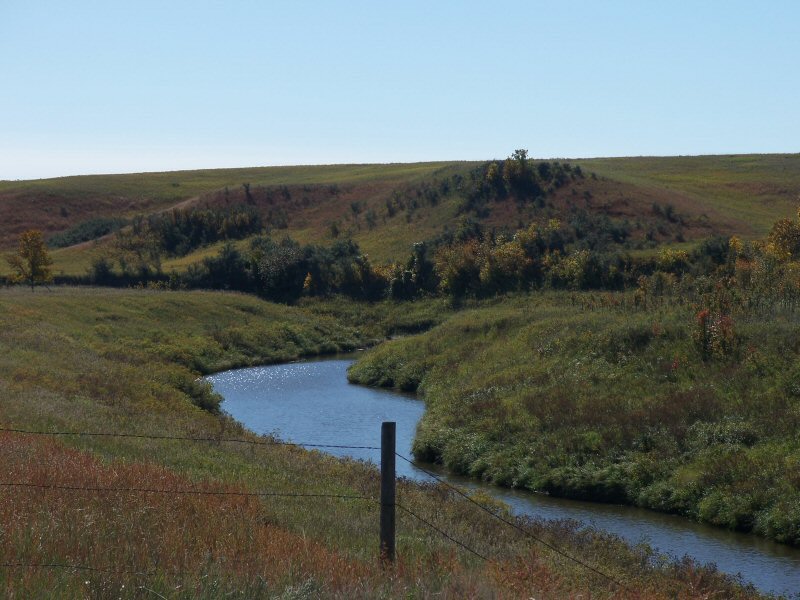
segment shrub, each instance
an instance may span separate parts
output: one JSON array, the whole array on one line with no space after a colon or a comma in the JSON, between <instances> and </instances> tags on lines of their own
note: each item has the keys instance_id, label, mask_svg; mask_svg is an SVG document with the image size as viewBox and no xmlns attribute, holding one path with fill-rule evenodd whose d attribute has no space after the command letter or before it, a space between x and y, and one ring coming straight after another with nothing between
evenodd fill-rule
<instances>
[{"instance_id":1,"label":"shrub","mask_svg":"<svg viewBox=\"0 0 800 600\"><path fill-rule=\"evenodd\" d=\"M88 273L89 278L92 283L98 285L107 285L113 282L115 278L113 271L112 264L106 257L99 257L92 260Z\"/></svg>"},{"instance_id":2,"label":"shrub","mask_svg":"<svg viewBox=\"0 0 800 600\"><path fill-rule=\"evenodd\" d=\"M792 498L784 500L758 515L754 527L755 531L761 534L775 539L780 542L800 547L800 496L796 495Z\"/></svg>"},{"instance_id":3,"label":"shrub","mask_svg":"<svg viewBox=\"0 0 800 600\"><path fill-rule=\"evenodd\" d=\"M691 336L704 361L713 358L725 358L734 354L737 349L739 340L735 331L733 318L729 315L712 313L707 309L703 309L695 315L695 326Z\"/></svg>"},{"instance_id":4,"label":"shrub","mask_svg":"<svg viewBox=\"0 0 800 600\"><path fill-rule=\"evenodd\" d=\"M115 232L127 224L127 220L120 218L96 217L80 223L62 232L52 235L48 241L48 245L52 248L61 248L100 238L105 235Z\"/></svg>"}]
</instances>

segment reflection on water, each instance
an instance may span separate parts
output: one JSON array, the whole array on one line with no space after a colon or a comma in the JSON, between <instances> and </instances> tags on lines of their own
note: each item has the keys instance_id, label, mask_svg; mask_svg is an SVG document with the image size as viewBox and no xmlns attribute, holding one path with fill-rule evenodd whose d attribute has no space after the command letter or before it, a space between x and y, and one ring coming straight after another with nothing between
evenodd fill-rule
<instances>
[{"instance_id":1,"label":"reflection on water","mask_svg":"<svg viewBox=\"0 0 800 600\"><path fill-rule=\"evenodd\" d=\"M424 404L414 397L347 384L346 370L353 360L322 360L234 370L210 376L214 389L225 398L223 409L251 430L261 434L274 434L282 439L297 443L366 446L380 447L380 426L382 421L395 421L397 425L397 452L410 457L412 441L417 423L424 411ZM376 462L380 460L379 451L372 450L332 448L325 451L336 456L346 456ZM420 472L404 461L397 460L397 472L399 476L411 477Z\"/></svg>"},{"instance_id":2,"label":"reflection on water","mask_svg":"<svg viewBox=\"0 0 800 600\"><path fill-rule=\"evenodd\" d=\"M391 392L347 384L346 369L353 361L349 359L332 359L242 369L221 373L208 378L225 399L223 409L256 433L272 433L283 439L299 443L368 446L380 446L380 425L382 421L395 421L397 425L397 452L409 457L416 425L424 411L424 404L415 398ZM800 551L754 536L726 531L698 524L679 517L636 508L566 500L490 486L437 472L449 481L468 487L479 487L509 504L516 513L549 519L574 519L618 535L633 543L645 542L671 556L680 557L686 554L702 562L715 562L721 571L738 574L765 592L792 594L800 590ZM379 450L328 449L328 453L379 462ZM423 480L429 477L405 461L397 460L398 475Z\"/></svg>"}]
</instances>

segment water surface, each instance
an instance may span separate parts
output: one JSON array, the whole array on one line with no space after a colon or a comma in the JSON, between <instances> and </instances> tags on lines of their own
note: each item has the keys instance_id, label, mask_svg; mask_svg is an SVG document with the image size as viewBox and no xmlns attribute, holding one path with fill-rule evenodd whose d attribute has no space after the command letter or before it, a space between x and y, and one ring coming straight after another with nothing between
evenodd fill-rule
<instances>
[{"instance_id":1,"label":"water surface","mask_svg":"<svg viewBox=\"0 0 800 600\"><path fill-rule=\"evenodd\" d=\"M263 434L274 434L283 439L297 443L366 446L380 446L380 426L383 421L395 421L397 425L397 452L409 457L416 426L424 411L424 403L413 396L348 384L345 371L353 359L327 359L227 371L207 378L224 398L223 409L251 430ZM723 573L738 574L764 592L794 594L800 591L800 550L746 534L731 532L693 522L683 518L632 507L574 501L492 486L438 472L449 481L468 487L479 487L509 504L515 513L550 519L574 519L618 535L632 543L645 542L662 552L677 558L687 554L701 562L714 562ZM331 454L379 462L379 450L325 449ZM428 476L405 461L397 460L398 475L426 481Z\"/></svg>"}]
</instances>

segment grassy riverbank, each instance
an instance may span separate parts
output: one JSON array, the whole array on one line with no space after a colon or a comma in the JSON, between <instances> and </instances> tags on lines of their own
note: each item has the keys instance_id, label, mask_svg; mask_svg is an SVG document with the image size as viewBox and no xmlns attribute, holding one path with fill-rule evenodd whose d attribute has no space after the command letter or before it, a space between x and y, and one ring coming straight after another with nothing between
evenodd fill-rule
<instances>
[{"instance_id":1,"label":"grassy riverbank","mask_svg":"<svg viewBox=\"0 0 800 600\"><path fill-rule=\"evenodd\" d=\"M399 502L491 560L487 563L460 549L407 513L399 514L399 562L395 570L382 569L376 557L377 508L374 501L242 496L233 493L261 491L377 497L378 478L374 468L290 447L131 438L69 437L47 438L5 432L0 435L0 482L31 484L38 487L2 487L0 516L4 525L1 563L80 565L95 568L0 568L0 586L9 598L47 597L56 588L61 597L146 597L154 593L168 598L267 597L524 597L537 596L648 597L756 597L723 577L690 563L666 565L643 548L632 549L614 538L579 530L566 523L525 522L532 532L625 583L631 593L520 535L444 489L401 483ZM373 305L370 319L383 324L357 328L358 309L320 303L299 308L278 306L237 294L60 289L32 294L18 289L0 291L0 423L6 427L54 431L110 431L150 435L256 439L216 411L218 399L196 377L218 369L350 349L369 343L374 336L411 331L437 321L436 303L404 311L401 305ZM194 490L205 494L158 494L141 489Z\"/></svg>"},{"instance_id":2,"label":"grassy riverbank","mask_svg":"<svg viewBox=\"0 0 800 600\"><path fill-rule=\"evenodd\" d=\"M792 313L734 317L725 325L731 347L725 358L704 356L697 346L697 309L667 301L658 308L635 308L630 295L545 293L493 301L479 308L458 313L429 332L378 346L351 368L349 376L355 382L420 391L428 405L413 449L418 458L442 463L454 471L501 484L575 498L628 503L674 513L728 528L750 531L793 545L800 545L800 445L796 433L800 424L799 320Z\"/></svg>"}]
</instances>

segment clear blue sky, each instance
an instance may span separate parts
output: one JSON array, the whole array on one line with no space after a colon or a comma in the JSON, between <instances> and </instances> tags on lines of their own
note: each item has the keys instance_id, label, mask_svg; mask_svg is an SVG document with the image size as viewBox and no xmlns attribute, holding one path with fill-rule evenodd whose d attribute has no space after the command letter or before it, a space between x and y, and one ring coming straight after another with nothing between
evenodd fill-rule
<instances>
[{"instance_id":1,"label":"clear blue sky","mask_svg":"<svg viewBox=\"0 0 800 600\"><path fill-rule=\"evenodd\" d=\"M521 146L537 157L568 157L800 151L800 1L461 2L443 0L419 2L299 2L171 0L0 0L0 180L72 174L254 165L502 158Z\"/></svg>"}]
</instances>

